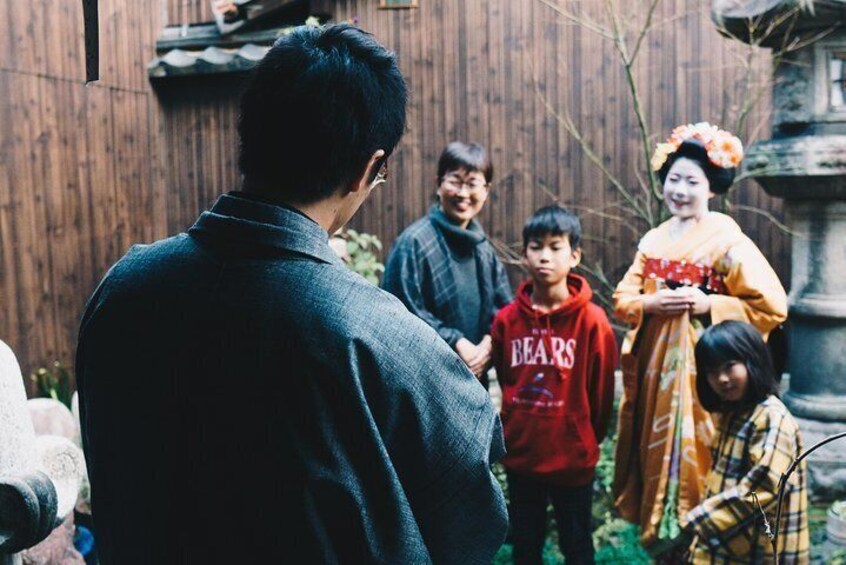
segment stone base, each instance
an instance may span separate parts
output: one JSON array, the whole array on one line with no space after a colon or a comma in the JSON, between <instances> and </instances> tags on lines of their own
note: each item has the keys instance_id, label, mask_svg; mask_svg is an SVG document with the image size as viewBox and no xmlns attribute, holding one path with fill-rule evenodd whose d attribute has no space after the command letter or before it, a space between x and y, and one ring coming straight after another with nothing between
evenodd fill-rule
<instances>
[{"instance_id":1,"label":"stone base","mask_svg":"<svg viewBox=\"0 0 846 565\"><path fill-rule=\"evenodd\" d=\"M823 501L830 501L846 498L846 438L840 438L816 450L807 459L809 496L814 500ZM796 417L801 432L804 451L808 449L817 443L835 434L846 432L846 422L823 422Z\"/></svg>"}]
</instances>

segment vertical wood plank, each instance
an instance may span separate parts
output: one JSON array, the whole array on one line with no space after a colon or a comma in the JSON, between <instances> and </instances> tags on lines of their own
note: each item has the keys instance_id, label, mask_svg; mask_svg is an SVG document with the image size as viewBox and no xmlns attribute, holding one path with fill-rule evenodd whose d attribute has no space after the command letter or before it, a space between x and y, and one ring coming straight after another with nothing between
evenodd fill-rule
<instances>
[{"instance_id":1,"label":"vertical wood plank","mask_svg":"<svg viewBox=\"0 0 846 565\"><path fill-rule=\"evenodd\" d=\"M237 100L242 78L190 80L152 90L144 68L154 54L155 38L165 24L194 24L212 19L208 0L159 0L156 6L128 0L101 0L102 80L88 89L82 86L84 56L79 2L53 3L36 0L24 11L7 2L2 12L8 32L0 41L0 109L0 300L5 305L0 331L19 356L25 373L56 358L71 362L76 328L83 303L107 268L135 242L146 242L182 231L221 193L237 187ZM336 20L359 18L360 24L395 52L411 89L407 131L391 162L392 175L354 220L355 227L378 235L388 247L399 232L425 213L432 200L437 157L445 144L455 138L484 143L496 167L495 187L481 219L486 230L500 241L518 244L523 221L535 208L549 202L541 183L566 204L599 211L620 201L616 192L588 161L580 147L536 98L534 76L545 98L576 121L596 151L627 186L637 187L636 172L645 173L627 87L612 47L606 40L566 22L536 0L424 0L417 10L378 10L374 0L313 0L314 10L332 13ZM734 60L740 46L720 38L698 0L663 0L656 22L679 16L672 24L658 26L649 37L634 71L655 142L678 123L702 119L719 120L725 93L734 89L740 72ZM585 234L600 240L585 242L587 258L601 262L612 279L618 278L629 262L638 239L626 226L583 211ZM733 214L773 263L785 283L789 282L789 239L759 214L740 212ZM782 204L749 182L737 188L733 200L782 217ZM599 18L601 3L576 2L572 5ZM754 123L767 117L766 110L755 113Z\"/></svg>"}]
</instances>

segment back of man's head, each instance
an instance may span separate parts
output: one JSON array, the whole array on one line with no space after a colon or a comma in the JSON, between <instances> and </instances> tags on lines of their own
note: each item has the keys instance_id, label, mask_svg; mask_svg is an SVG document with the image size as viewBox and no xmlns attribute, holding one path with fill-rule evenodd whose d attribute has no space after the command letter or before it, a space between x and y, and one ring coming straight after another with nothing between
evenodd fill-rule
<instances>
[{"instance_id":1,"label":"back of man's head","mask_svg":"<svg viewBox=\"0 0 846 565\"><path fill-rule=\"evenodd\" d=\"M339 24L322 27L301 27L279 39L255 69L242 96L238 128L240 140L239 163L246 189L296 203L312 203L329 197L338 189L348 185L361 175L374 152L382 148L389 156L404 132L407 93L406 86L393 54L377 42L370 34L348 24Z\"/></svg>"}]
</instances>

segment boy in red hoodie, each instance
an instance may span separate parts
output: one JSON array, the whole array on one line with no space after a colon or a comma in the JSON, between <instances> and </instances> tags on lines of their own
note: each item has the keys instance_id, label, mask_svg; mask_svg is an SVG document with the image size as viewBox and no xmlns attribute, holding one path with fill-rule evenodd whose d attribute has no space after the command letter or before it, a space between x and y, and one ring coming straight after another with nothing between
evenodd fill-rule
<instances>
[{"instance_id":1,"label":"boy in red hoodie","mask_svg":"<svg viewBox=\"0 0 846 565\"><path fill-rule=\"evenodd\" d=\"M591 524L592 484L601 442L606 434L614 396L614 370L617 360L617 344L604 310L590 302L592 292L586 279L570 271L579 264L581 228L578 217L558 206L549 206L536 211L523 228L523 262L532 277L520 286L516 300L498 312L492 326L493 359L503 396L501 416L508 453L502 461L507 470L515 564L540 564L545 534L547 505L552 501L559 534L559 546L568 564L594 564Z\"/></svg>"}]
</instances>

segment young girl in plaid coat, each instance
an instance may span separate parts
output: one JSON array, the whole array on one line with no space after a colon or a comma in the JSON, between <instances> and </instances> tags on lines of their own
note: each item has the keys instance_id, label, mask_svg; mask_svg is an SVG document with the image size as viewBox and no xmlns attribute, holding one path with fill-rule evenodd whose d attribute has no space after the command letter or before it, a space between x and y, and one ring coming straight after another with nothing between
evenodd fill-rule
<instances>
[{"instance_id":1,"label":"young girl in plaid coat","mask_svg":"<svg viewBox=\"0 0 846 565\"><path fill-rule=\"evenodd\" d=\"M689 512L682 520L688 535L693 537L689 562L699 564L752 564L773 562L773 550L764 525L763 510L772 529L778 526L779 555L781 564L800 564L809 562L809 540L807 515L806 470L804 462L797 466L786 487L780 524L774 524L779 480L802 450L797 423L777 395L778 383L761 334L745 322L727 321L711 327L702 336L695 348L698 396L703 407L716 416L718 435L712 447L714 465L707 478L703 502Z\"/></svg>"}]
</instances>

